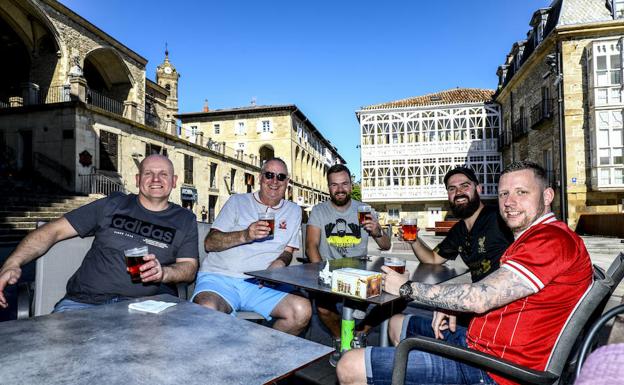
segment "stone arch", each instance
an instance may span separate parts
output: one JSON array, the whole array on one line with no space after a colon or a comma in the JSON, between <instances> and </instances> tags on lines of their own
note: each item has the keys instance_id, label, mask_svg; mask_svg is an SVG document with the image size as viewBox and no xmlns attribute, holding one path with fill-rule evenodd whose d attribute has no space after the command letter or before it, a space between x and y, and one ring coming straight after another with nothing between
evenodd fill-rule
<instances>
[{"instance_id":1,"label":"stone arch","mask_svg":"<svg viewBox=\"0 0 624 385\"><path fill-rule=\"evenodd\" d=\"M4 1L0 11L0 57L10 59L0 61L0 102L7 102L8 98L13 96L30 97L38 97L40 91L46 92L51 83L58 65L60 48L58 33L48 18L38 5L28 1L10 1Z\"/></svg>"},{"instance_id":2,"label":"stone arch","mask_svg":"<svg viewBox=\"0 0 624 385\"><path fill-rule=\"evenodd\" d=\"M271 145L265 144L265 145L261 146L259 150L260 164L263 164L265 161L274 157L274 149Z\"/></svg>"},{"instance_id":3,"label":"stone arch","mask_svg":"<svg viewBox=\"0 0 624 385\"><path fill-rule=\"evenodd\" d=\"M120 102L124 102L130 98L131 91L134 84L134 80L127 66L117 51L109 47L99 47L88 52L84 59L83 72L89 88L107 97Z\"/></svg>"}]
</instances>

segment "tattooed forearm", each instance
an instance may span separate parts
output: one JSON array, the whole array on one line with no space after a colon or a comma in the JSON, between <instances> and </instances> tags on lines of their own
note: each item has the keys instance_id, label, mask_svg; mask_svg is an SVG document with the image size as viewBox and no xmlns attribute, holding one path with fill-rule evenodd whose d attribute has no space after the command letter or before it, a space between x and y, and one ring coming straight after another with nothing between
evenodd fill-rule
<instances>
[{"instance_id":1,"label":"tattooed forearm","mask_svg":"<svg viewBox=\"0 0 624 385\"><path fill-rule=\"evenodd\" d=\"M466 312L483 313L489 310L500 307L527 296L533 293L532 289L514 273L504 268L500 268L482 281L471 284L464 284L432 285L417 283L412 284L413 293L412 300L431 306L455 311Z\"/></svg>"},{"instance_id":2,"label":"tattooed forearm","mask_svg":"<svg viewBox=\"0 0 624 385\"><path fill-rule=\"evenodd\" d=\"M206 252L217 251L222 251L251 241L248 233L248 229L244 229L240 231L224 232L214 229L209 232L204 242L204 245Z\"/></svg>"},{"instance_id":3,"label":"tattooed forearm","mask_svg":"<svg viewBox=\"0 0 624 385\"><path fill-rule=\"evenodd\" d=\"M276 260L282 260L280 261L284 262L285 266L289 266L290 262L291 263L293 256L293 255L290 251L286 250L284 250Z\"/></svg>"}]
</instances>

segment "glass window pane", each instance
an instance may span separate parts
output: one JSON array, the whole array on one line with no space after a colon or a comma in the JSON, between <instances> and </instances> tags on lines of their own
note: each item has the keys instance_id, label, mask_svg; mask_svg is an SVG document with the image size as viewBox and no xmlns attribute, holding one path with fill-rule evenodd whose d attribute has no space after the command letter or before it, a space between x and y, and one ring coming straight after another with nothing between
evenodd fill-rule
<instances>
[{"instance_id":1,"label":"glass window pane","mask_svg":"<svg viewBox=\"0 0 624 385\"><path fill-rule=\"evenodd\" d=\"M597 86L605 86L609 85L608 81L609 83L608 72L606 71L601 71L597 72Z\"/></svg>"},{"instance_id":2,"label":"glass window pane","mask_svg":"<svg viewBox=\"0 0 624 385\"><path fill-rule=\"evenodd\" d=\"M597 100L596 103L600 105L608 103L607 102L607 90L605 89L598 89L597 92L596 96Z\"/></svg>"},{"instance_id":3,"label":"glass window pane","mask_svg":"<svg viewBox=\"0 0 624 385\"><path fill-rule=\"evenodd\" d=\"M604 147L609 146L609 131L607 130L599 130L598 133L598 146L600 147Z\"/></svg>"},{"instance_id":4,"label":"glass window pane","mask_svg":"<svg viewBox=\"0 0 624 385\"><path fill-rule=\"evenodd\" d=\"M620 84L620 71L618 70L613 70L612 69L610 78L611 82L612 85L616 85Z\"/></svg>"},{"instance_id":5,"label":"glass window pane","mask_svg":"<svg viewBox=\"0 0 624 385\"><path fill-rule=\"evenodd\" d=\"M607 69L607 65L606 56L597 56L596 59L597 70L605 70Z\"/></svg>"},{"instance_id":6,"label":"glass window pane","mask_svg":"<svg viewBox=\"0 0 624 385\"><path fill-rule=\"evenodd\" d=\"M598 154L599 160L599 164L602 165L608 165L610 161L609 150L610 149L599 149Z\"/></svg>"},{"instance_id":7,"label":"glass window pane","mask_svg":"<svg viewBox=\"0 0 624 385\"><path fill-rule=\"evenodd\" d=\"M614 183L617 184L624 184L624 169L614 169Z\"/></svg>"},{"instance_id":8,"label":"glass window pane","mask_svg":"<svg viewBox=\"0 0 624 385\"><path fill-rule=\"evenodd\" d=\"M623 130L621 129L612 129L611 131L610 140L611 146L615 147L619 147L623 146Z\"/></svg>"},{"instance_id":9,"label":"glass window pane","mask_svg":"<svg viewBox=\"0 0 624 385\"><path fill-rule=\"evenodd\" d=\"M611 152L613 159L613 164L622 164L623 159L622 154L622 150L621 148L619 149L612 149Z\"/></svg>"},{"instance_id":10,"label":"glass window pane","mask_svg":"<svg viewBox=\"0 0 624 385\"><path fill-rule=\"evenodd\" d=\"M613 54L615 55L610 55L610 65L611 69L618 69L621 67L620 60L620 55L618 54Z\"/></svg>"},{"instance_id":11,"label":"glass window pane","mask_svg":"<svg viewBox=\"0 0 624 385\"><path fill-rule=\"evenodd\" d=\"M610 184L609 171L609 169L600 169L599 172L599 184L603 185L607 185Z\"/></svg>"}]
</instances>

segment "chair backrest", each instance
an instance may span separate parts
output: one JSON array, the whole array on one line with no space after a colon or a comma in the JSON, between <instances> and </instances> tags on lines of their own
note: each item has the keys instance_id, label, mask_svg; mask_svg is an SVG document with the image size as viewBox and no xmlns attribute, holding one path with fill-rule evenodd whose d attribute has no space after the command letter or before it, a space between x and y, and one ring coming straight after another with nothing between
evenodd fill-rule
<instances>
[{"instance_id":1,"label":"chair backrest","mask_svg":"<svg viewBox=\"0 0 624 385\"><path fill-rule=\"evenodd\" d=\"M211 228L211 224L206 223L202 222L197 222L198 230L198 240L199 258L200 262L206 254L207 254L205 250L204 243L205 239Z\"/></svg>"},{"instance_id":2,"label":"chair backrest","mask_svg":"<svg viewBox=\"0 0 624 385\"><path fill-rule=\"evenodd\" d=\"M90 249L94 236L82 238L76 237L58 242L36 261L33 303L33 315L37 316L51 313L56 303L65 295L67 282L81 264L87 252Z\"/></svg>"},{"instance_id":3,"label":"chair backrest","mask_svg":"<svg viewBox=\"0 0 624 385\"><path fill-rule=\"evenodd\" d=\"M577 341L584 333L588 329L592 322L592 317L597 311L602 312L600 308L603 300L609 296L614 285L613 281L599 266L594 266L594 281L584 296L570 315L565 325L561 331L545 370L560 376L564 369L574 358L576 352L572 349L578 345Z\"/></svg>"}]
</instances>

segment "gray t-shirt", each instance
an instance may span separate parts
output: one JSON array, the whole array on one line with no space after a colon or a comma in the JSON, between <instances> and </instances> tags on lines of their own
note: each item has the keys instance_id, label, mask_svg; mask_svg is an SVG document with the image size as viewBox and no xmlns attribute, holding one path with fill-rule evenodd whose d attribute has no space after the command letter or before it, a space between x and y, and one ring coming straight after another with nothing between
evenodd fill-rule
<instances>
[{"instance_id":1,"label":"gray t-shirt","mask_svg":"<svg viewBox=\"0 0 624 385\"><path fill-rule=\"evenodd\" d=\"M193 213L171 202L166 210L155 212L141 206L136 195L130 194L113 193L109 196L96 201L65 214L65 217L81 237L95 235L94 241L82 264L68 282L66 298L81 302L98 304L117 296L128 297L138 297L158 294L159 284L132 283L125 264L124 250L144 245L148 245L148 253L154 254L163 266L174 264L177 258L198 258L198 240L196 219Z\"/></svg>"},{"instance_id":2,"label":"gray t-shirt","mask_svg":"<svg viewBox=\"0 0 624 385\"><path fill-rule=\"evenodd\" d=\"M351 200L350 205L344 212L339 211L332 205L331 201L326 201L316 205L312 210L308 222L308 226L313 226L320 229L320 234L319 253L323 259L336 259L344 257L355 257L367 255L368 233L359 225L357 208L364 203L355 200Z\"/></svg>"}]
</instances>

